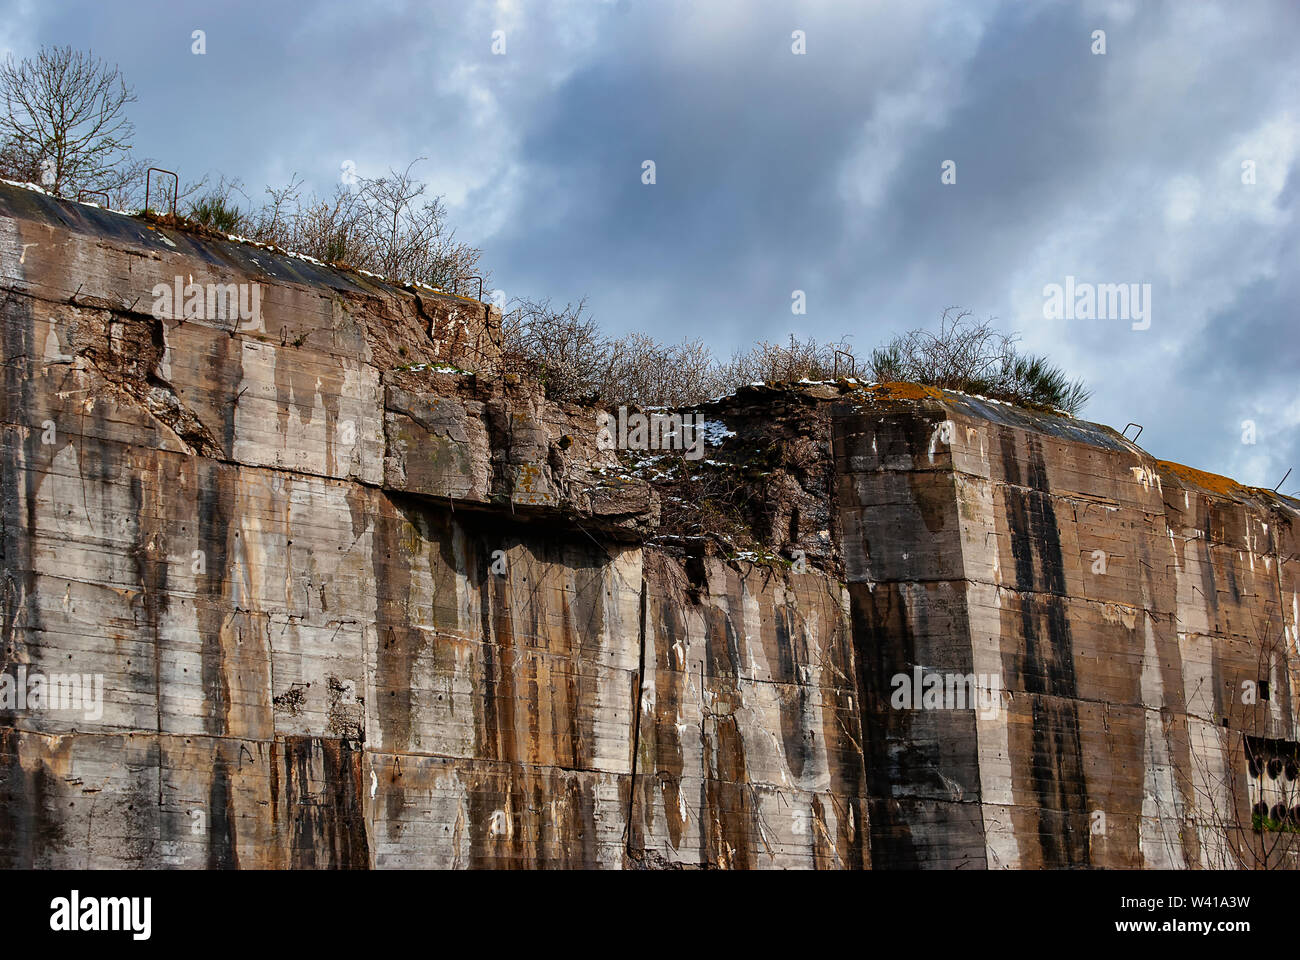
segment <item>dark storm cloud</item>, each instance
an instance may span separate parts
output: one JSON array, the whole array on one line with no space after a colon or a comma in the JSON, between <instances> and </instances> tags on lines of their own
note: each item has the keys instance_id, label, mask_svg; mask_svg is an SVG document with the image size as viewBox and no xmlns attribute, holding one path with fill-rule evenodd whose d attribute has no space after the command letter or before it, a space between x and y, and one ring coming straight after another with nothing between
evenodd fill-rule
<instances>
[{"instance_id":1,"label":"dark storm cloud","mask_svg":"<svg viewBox=\"0 0 1300 960\"><path fill-rule=\"evenodd\" d=\"M12 3L0 41L22 55L42 43L72 43L118 62L139 91L137 147L189 176L209 171L241 177L251 195L297 171L319 190L329 190L347 159L369 174L425 156L417 170L446 196L461 237L484 247L497 285L512 296L586 296L606 328L705 338L723 354L758 337L851 335L861 349L956 304L999 322L1089 381L1096 394L1085 415L1109 423L1143 422L1143 443L1156 454L1271 486L1300 458L1300 391L1296 391L1297 188L1300 9L1293 4L1019 3L834 3L161 4ZM1043 287L1071 276L1093 283L1151 283L1151 328L1135 331L1126 319L1055 321L1043 316ZM793 290L807 292L807 316L790 314ZM207 55L190 54L192 30L206 31ZM940 184L940 164L955 161L957 184ZM807 54L791 53L791 31L805 30ZM1091 53L1093 30L1106 30L1106 55ZM505 31L507 54L492 55L492 31ZM1241 443L1243 420L1256 422L1257 444ZM657 183L641 183L642 161L655 161ZM1242 162L1255 163L1256 184L1242 184Z\"/></svg>"}]
</instances>

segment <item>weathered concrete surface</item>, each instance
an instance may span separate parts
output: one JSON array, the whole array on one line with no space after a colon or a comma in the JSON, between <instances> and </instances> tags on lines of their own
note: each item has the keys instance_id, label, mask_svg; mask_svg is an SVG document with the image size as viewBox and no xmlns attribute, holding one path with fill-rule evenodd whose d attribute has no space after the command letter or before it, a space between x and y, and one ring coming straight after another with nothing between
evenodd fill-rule
<instances>
[{"instance_id":1,"label":"weathered concrete surface","mask_svg":"<svg viewBox=\"0 0 1300 960\"><path fill-rule=\"evenodd\" d=\"M596 444L595 410L552 405L534 388L493 375L497 317L464 325L483 305L387 286L243 245L197 239L161 226L0 188L0 255L4 283L0 458L3 488L4 672L102 675L103 714L27 708L0 712L0 866L381 867L389 866L860 865L867 861L859 800L861 769L841 588L817 576L800 583L711 561L703 577L685 578L677 561L638 543L657 524L657 496ZM153 315L153 286L178 276L196 283L261 283L261 322Z\"/></svg>"},{"instance_id":2,"label":"weathered concrete surface","mask_svg":"<svg viewBox=\"0 0 1300 960\"><path fill-rule=\"evenodd\" d=\"M872 848L876 864L1000 867L1212 867L1256 863L1243 735L1296 741L1295 691L1297 600L1296 501L1155 460L1108 428L936 391L880 388L869 401L842 403L834 427L846 567L864 695L863 720L871 806ZM933 670L998 677L1002 692L998 711L901 711L890 708L890 678L919 664ZM1281 780L1296 804L1294 772ZM1261 680L1272 694L1251 702Z\"/></svg>"},{"instance_id":3,"label":"weathered concrete surface","mask_svg":"<svg viewBox=\"0 0 1300 960\"><path fill-rule=\"evenodd\" d=\"M728 428L685 491L648 481L597 442L595 409L551 403L535 385L498 375L499 317L480 303L382 283L248 245L195 237L163 226L0 186L0 471L3 602L0 674L102 676L102 712L15 705L0 711L0 866L356 867L977 867L1218 865L1249 839L1251 791L1287 804L1288 777L1250 779L1241 737L1261 737L1280 757L1296 739L1291 672L1297 635L1296 502L1156 461L1106 428L917 387L864 388L848 383L747 389L706 409ZM997 710L901 709L890 703L894 678L916 668L997 677ZM180 278L198 284L260 284L258 320L154 310L153 288ZM687 492L733 491L735 543L720 536L663 536ZM1242 703L1242 681L1270 681L1269 699ZM1247 823L1246 837L1223 827L1225 814Z\"/></svg>"}]
</instances>

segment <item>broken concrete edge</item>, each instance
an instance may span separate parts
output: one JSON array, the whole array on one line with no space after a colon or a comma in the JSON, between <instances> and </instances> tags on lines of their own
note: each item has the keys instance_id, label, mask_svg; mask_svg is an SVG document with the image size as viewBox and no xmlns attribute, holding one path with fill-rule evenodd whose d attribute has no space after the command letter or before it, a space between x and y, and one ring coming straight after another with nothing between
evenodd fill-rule
<instances>
[{"instance_id":1,"label":"broken concrete edge","mask_svg":"<svg viewBox=\"0 0 1300 960\"><path fill-rule=\"evenodd\" d=\"M901 403L927 407L934 412L959 413L974 419L989 421L1072 442L1081 442L1115 451L1126 450L1154 464L1163 477L1174 480L1179 486L1192 487L1207 495L1242 503L1271 502L1294 509L1300 506L1300 499L1270 488L1247 485L1232 478L1157 457L1107 424L1080 419L1062 411L1048 411L924 384L855 382L851 377L833 381L746 385L730 396L712 400L693 409L710 409L724 417L729 400L750 391L753 395L791 393L820 400L834 400L855 405L856 412L887 411Z\"/></svg>"}]
</instances>

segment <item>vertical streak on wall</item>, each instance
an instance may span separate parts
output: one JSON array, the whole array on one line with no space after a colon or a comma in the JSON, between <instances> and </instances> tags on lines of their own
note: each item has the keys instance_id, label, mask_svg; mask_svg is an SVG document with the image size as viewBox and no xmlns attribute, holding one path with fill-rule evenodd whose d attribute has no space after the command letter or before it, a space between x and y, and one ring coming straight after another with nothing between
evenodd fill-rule
<instances>
[{"instance_id":1,"label":"vertical streak on wall","mask_svg":"<svg viewBox=\"0 0 1300 960\"><path fill-rule=\"evenodd\" d=\"M643 839L634 849L633 840L633 819L637 782L640 742L641 718L645 693L645 657L647 602L647 582L643 571L640 586L640 598L638 624L638 640L639 654L634 706L627 813L624 826L625 848L629 857L635 858L634 850L643 850Z\"/></svg>"},{"instance_id":2,"label":"vertical streak on wall","mask_svg":"<svg viewBox=\"0 0 1300 960\"><path fill-rule=\"evenodd\" d=\"M894 699L902 688L913 690L917 676L969 677L974 671L956 490L949 452L936 444L945 424L908 407L886 416L840 411L833 424L846 577L852 604L851 625L861 701L873 866L985 868L987 855L982 812L976 712L971 708L917 709L918 700L900 707Z\"/></svg>"}]
</instances>

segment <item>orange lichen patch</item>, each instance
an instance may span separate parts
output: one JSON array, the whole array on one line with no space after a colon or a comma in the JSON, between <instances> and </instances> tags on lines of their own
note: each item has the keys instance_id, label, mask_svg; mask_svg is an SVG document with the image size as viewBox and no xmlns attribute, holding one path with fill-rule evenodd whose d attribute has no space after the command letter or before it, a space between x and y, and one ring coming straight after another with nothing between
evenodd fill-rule
<instances>
[{"instance_id":1,"label":"orange lichen patch","mask_svg":"<svg viewBox=\"0 0 1300 960\"><path fill-rule=\"evenodd\" d=\"M1235 498L1249 495L1249 489L1231 478L1199 470L1169 461L1157 461L1157 467L1163 472L1171 474L1184 484L1194 485L1206 491L1223 496Z\"/></svg>"},{"instance_id":2,"label":"orange lichen patch","mask_svg":"<svg viewBox=\"0 0 1300 960\"><path fill-rule=\"evenodd\" d=\"M541 474L540 470L536 465L530 464L523 464L519 466L516 481L516 488L526 493L533 493L535 485Z\"/></svg>"},{"instance_id":3,"label":"orange lichen patch","mask_svg":"<svg viewBox=\"0 0 1300 960\"><path fill-rule=\"evenodd\" d=\"M936 387L908 382L890 382L870 385L863 388L864 392L877 399L917 400L924 399L945 400L943 390Z\"/></svg>"}]
</instances>

